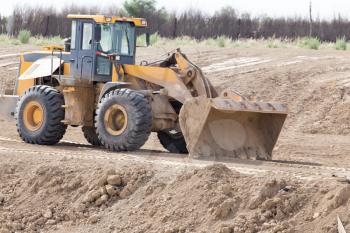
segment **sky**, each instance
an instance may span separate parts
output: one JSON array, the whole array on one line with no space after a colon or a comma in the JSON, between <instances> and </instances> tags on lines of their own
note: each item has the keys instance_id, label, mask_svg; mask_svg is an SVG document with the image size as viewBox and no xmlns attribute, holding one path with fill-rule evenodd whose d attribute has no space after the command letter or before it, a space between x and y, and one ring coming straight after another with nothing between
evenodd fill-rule
<instances>
[{"instance_id":1,"label":"sky","mask_svg":"<svg viewBox=\"0 0 350 233\"><path fill-rule=\"evenodd\" d=\"M309 0L174 0L158 0L157 3L159 7L164 7L169 10L172 11L180 12L189 8L198 9L210 14L226 6L231 6L236 9L241 13L250 13L255 16L268 15L273 17L286 16L299 16L308 17L308 12ZM92 6L108 6L112 4L117 5L121 5L124 0L74 0L0 0L1 7L0 12L3 15L10 15L15 5L25 5L50 6L59 7L63 5L70 5L72 4ZM312 0L314 17L327 18L329 19L340 14L345 17L350 18L350 0L334 0L330 1L322 0Z\"/></svg>"}]
</instances>

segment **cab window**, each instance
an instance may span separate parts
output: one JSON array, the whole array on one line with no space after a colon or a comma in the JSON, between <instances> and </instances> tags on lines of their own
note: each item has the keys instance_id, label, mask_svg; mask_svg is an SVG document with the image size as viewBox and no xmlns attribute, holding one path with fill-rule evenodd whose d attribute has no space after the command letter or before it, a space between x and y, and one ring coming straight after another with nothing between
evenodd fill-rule
<instances>
[{"instance_id":1,"label":"cab window","mask_svg":"<svg viewBox=\"0 0 350 233\"><path fill-rule=\"evenodd\" d=\"M101 39L98 44L98 51L105 52L103 53L108 53L112 51L112 28L110 24L104 24L102 25L101 26Z\"/></svg>"},{"instance_id":2,"label":"cab window","mask_svg":"<svg viewBox=\"0 0 350 233\"><path fill-rule=\"evenodd\" d=\"M112 39L112 25L110 24L100 24L102 25L97 25L102 28L101 29L101 35L100 40L97 44L97 50L104 53L108 54L113 52ZM96 61L96 74L101 75L111 75L112 65L110 61L105 57L101 56L97 56Z\"/></svg>"},{"instance_id":3,"label":"cab window","mask_svg":"<svg viewBox=\"0 0 350 233\"><path fill-rule=\"evenodd\" d=\"M75 49L76 47L76 31L77 23L74 19L74 21L72 21L71 30L71 49Z\"/></svg>"},{"instance_id":4,"label":"cab window","mask_svg":"<svg viewBox=\"0 0 350 233\"><path fill-rule=\"evenodd\" d=\"M116 42L115 40L115 50L122 55L126 55L131 56L134 54L134 44L135 28L129 23L117 23L115 26L115 30L114 30Z\"/></svg>"},{"instance_id":5,"label":"cab window","mask_svg":"<svg viewBox=\"0 0 350 233\"><path fill-rule=\"evenodd\" d=\"M90 50L92 47L92 29L93 27L92 23L83 23L83 31L81 47L82 50Z\"/></svg>"}]
</instances>

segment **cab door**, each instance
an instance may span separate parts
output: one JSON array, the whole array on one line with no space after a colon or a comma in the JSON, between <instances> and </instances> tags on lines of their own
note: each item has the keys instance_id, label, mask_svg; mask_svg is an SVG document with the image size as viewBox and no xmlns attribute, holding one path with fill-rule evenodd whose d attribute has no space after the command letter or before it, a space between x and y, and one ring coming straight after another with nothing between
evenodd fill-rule
<instances>
[{"instance_id":1,"label":"cab door","mask_svg":"<svg viewBox=\"0 0 350 233\"><path fill-rule=\"evenodd\" d=\"M93 71L95 51L94 52L93 32L93 28L94 24L93 21L85 20L79 21L72 21L72 25L71 48L71 71L74 78L78 79L82 79L91 81L93 78Z\"/></svg>"},{"instance_id":2,"label":"cab door","mask_svg":"<svg viewBox=\"0 0 350 233\"><path fill-rule=\"evenodd\" d=\"M78 69L80 73L80 79L87 79L91 81L92 81L93 77L94 56L95 56L93 37L93 29L94 23L91 21L81 21L81 38L80 49L78 59Z\"/></svg>"},{"instance_id":3,"label":"cab door","mask_svg":"<svg viewBox=\"0 0 350 233\"><path fill-rule=\"evenodd\" d=\"M79 75L78 68L78 63L79 45L80 47L79 39L76 38L80 38L79 28L79 24L78 21L74 20L73 19L71 26L71 37L70 56L70 73L73 78L79 78L78 73Z\"/></svg>"}]
</instances>

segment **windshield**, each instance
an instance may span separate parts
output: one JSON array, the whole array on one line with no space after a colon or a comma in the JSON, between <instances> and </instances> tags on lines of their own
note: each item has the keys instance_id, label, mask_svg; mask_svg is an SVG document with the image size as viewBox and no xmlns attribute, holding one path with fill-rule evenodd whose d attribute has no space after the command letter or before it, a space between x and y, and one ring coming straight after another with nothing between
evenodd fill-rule
<instances>
[{"instance_id":1,"label":"windshield","mask_svg":"<svg viewBox=\"0 0 350 233\"><path fill-rule=\"evenodd\" d=\"M100 42L98 46L98 50L105 53L116 53L122 55L133 56L135 47L135 27L131 23L123 22L119 22L114 24L100 24L101 28L101 38Z\"/></svg>"}]
</instances>

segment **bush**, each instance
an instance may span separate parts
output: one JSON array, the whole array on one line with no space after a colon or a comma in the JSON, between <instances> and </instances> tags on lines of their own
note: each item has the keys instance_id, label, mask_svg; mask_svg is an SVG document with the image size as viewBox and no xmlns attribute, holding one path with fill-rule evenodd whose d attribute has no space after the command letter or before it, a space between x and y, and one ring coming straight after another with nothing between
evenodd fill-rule
<instances>
[{"instance_id":1,"label":"bush","mask_svg":"<svg viewBox=\"0 0 350 233\"><path fill-rule=\"evenodd\" d=\"M0 34L0 42L3 43L9 42L12 38L11 38L6 34Z\"/></svg>"},{"instance_id":2,"label":"bush","mask_svg":"<svg viewBox=\"0 0 350 233\"><path fill-rule=\"evenodd\" d=\"M269 39L267 42L267 48L279 48L279 46L276 40L274 39Z\"/></svg>"},{"instance_id":3,"label":"bush","mask_svg":"<svg viewBox=\"0 0 350 233\"><path fill-rule=\"evenodd\" d=\"M146 44L146 34L142 34L142 35L137 36L137 40L136 45L139 46L145 46Z\"/></svg>"},{"instance_id":4,"label":"bush","mask_svg":"<svg viewBox=\"0 0 350 233\"><path fill-rule=\"evenodd\" d=\"M267 39L266 43L266 47L269 48L287 48L291 46L292 44L292 42L287 39L277 38L272 37L272 38Z\"/></svg>"},{"instance_id":5,"label":"bush","mask_svg":"<svg viewBox=\"0 0 350 233\"><path fill-rule=\"evenodd\" d=\"M27 30L21 30L18 35L18 39L22 44L26 44L29 43L29 40L31 36L31 32Z\"/></svg>"},{"instance_id":6,"label":"bush","mask_svg":"<svg viewBox=\"0 0 350 233\"><path fill-rule=\"evenodd\" d=\"M35 36L36 37L31 37L29 41L30 44L33 44L41 46L46 45L63 45L63 39L60 37L59 36L51 37Z\"/></svg>"},{"instance_id":7,"label":"bush","mask_svg":"<svg viewBox=\"0 0 350 233\"><path fill-rule=\"evenodd\" d=\"M198 43L198 41L197 41L193 38L187 36L183 36L181 37L177 37L175 40L175 44L178 46L193 45L199 44Z\"/></svg>"},{"instance_id":8,"label":"bush","mask_svg":"<svg viewBox=\"0 0 350 233\"><path fill-rule=\"evenodd\" d=\"M318 38L312 37L304 37L306 38L299 39L298 45L302 48L306 48L311 49L318 50L321 44L320 40Z\"/></svg>"},{"instance_id":9,"label":"bush","mask_svg":"<svg viewBox=\"0 0 350 233\"><path fill-rule=\"evenodd\" d=\"M138 36L137 37L136 45L141 47L146 46L146 34L142 34ZM158 33L155 33L150 35L150 44L151 46L154 45L161 39Z\"/></svg>"},{"instance_id":10,"label":"bush","mask_svg":"<svg viewBox=\"0 0 350 233\"><path fill-rule=\"evenodd\" d=\"M157 32L155 33L150 35L150 45L152 46L156 44L159 38L159 36Z\"/></svg>"},{"instance_id":11,"label":"bush","mask_svg":"<svg viewBox=\"0 0 350 233\"><path fill-rule=\"evenodd\" d=\"M347 50L347 42L345 37L340 37L342 38L338 38L336 39L335 48L337 50Z\"/></svg>"},{"instance_id":12,"label":"bush","mask_svg":"<svg viewBox=\"0 0 350 233\"><path fill-rule=\"evenodd\" d=\"M21 44L19 40L15 39L11 39L13 40L10 40L10 44L13 45L20 45Z\"/></svg>"},{"instance_id":13,"label":"bush","mask_svg":"<svg viewBox=\"0 0 350 233\"><path fill-rule=\"evenodd\" d=\"M202 41L204 45L209 46L216 46L216 42L215 39L211 38L207 38L209 39L206 39Z\"/></svg>"},{"instance_id":14,"label":"bush","mask_svg":"<svg viewBox=\"0 0 350 233\"><path fill-rule=\"evenodd\" d=\"M231 41L228 37L224 36L220 36L216 38L216 40L217 46L222 47L226 47Z\"/></svg>"}]
</instances>

